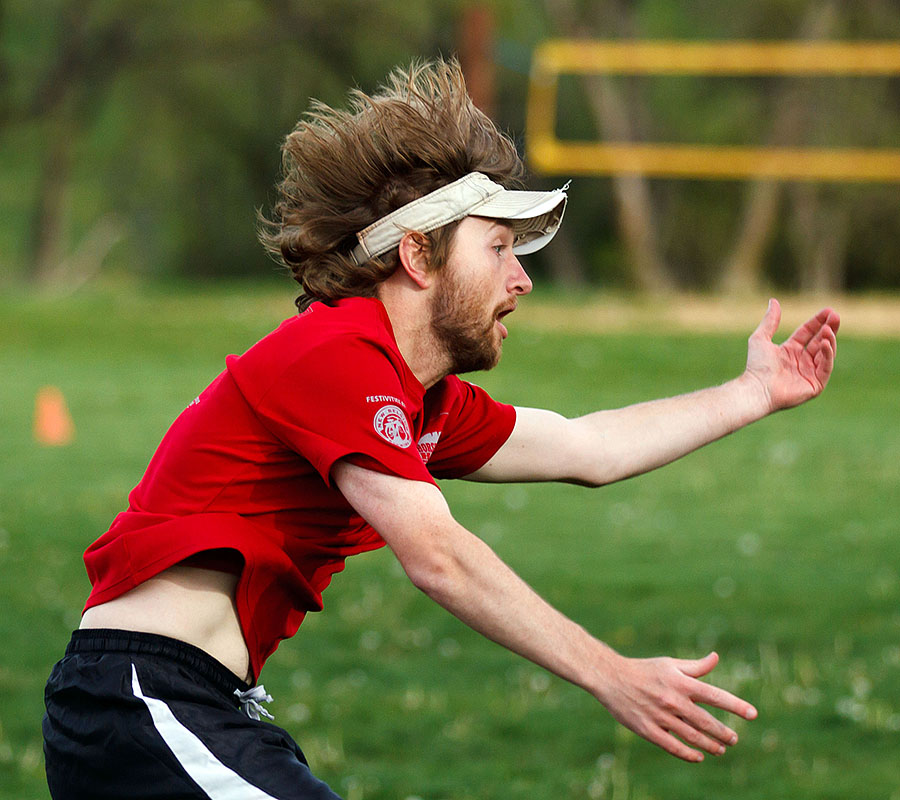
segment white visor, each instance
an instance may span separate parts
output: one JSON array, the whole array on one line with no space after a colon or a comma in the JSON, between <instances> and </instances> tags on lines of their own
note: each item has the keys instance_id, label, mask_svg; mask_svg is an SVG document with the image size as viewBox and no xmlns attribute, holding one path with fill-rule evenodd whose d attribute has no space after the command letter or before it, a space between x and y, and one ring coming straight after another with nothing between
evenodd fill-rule
<instances>
[{"instance_id":1,"label":"white visor","mask_svg":"<svg viewBox=\"0 0 900 800\"><path fill-rule=\"evenodd\" d=\"M360 243L350 252L356 264L361 264L390 250L399 244L404 234L411 231L426 233L470 215L510 221L514 235L513 251L517 256L536 252L549 243L559 229L566 205L568 183L560 189L549 191L528 191L508 190L481 173L473 172L401 207L373 223L356 235Z\"/></svg>"}]
</instances>

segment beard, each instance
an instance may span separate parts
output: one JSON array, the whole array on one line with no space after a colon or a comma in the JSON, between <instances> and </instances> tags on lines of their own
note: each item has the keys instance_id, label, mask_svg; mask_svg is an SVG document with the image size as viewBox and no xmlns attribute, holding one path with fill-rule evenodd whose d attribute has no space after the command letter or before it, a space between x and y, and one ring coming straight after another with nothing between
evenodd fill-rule
<instances>
[{"instance_id":1,"label":"beard","mask_svg":"<svg viewBox=\"0 0 900 800\"><path fill-rule=\"evenodd\" d=\"M438 343L450 361L452 374L456 374L491 369L499 362L502 350L502 340L495 326L496 314L499 309L489 313L484 310L482 298L475 291L465 292L453 274L447 270L442 276L441 283L431 302L431 327Z\"/></svg>"}]
</instances>

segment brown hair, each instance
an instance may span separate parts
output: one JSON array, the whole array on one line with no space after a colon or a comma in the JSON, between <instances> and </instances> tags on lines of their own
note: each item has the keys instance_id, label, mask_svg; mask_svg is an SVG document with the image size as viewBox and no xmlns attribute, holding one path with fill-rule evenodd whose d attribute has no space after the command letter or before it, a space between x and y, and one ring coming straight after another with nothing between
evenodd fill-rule
<instances>
[{"instance_id":1,"label":"brown hair","mask_svg":"<svg viewBox=\"0 0 900 800\"><path fill-rule=\"evenodd\" d=\"M392 274L399 263L396 249L356 266L349 253L357 243L356 233L397 208L475 170L510 188L518 186L525 170L512 141L475 107L466 91L464 79L457 60L437 60L395 69L381 88L370 96L357 89L350 93L350 110L337 110L315 100L282 147L282 180L276 185L277 195L271 220L260 214L260 240L269 252L291 271L303 290L296 304L302 309L315 300L331 301L350 296L374 296L378 284ZM431 268L439 268L445 261L456 224L426 234Z\"/></svg>"}]
</instances>

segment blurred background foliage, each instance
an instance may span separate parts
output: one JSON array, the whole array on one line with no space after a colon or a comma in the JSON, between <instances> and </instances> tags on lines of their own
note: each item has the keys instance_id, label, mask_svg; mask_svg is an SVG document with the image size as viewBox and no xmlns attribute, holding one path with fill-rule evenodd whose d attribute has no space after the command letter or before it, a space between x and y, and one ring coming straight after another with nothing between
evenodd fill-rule
<instances>
[{"instance_id":1,"label":"blurred background foliage","mask_svg":"<svg viewBox=\"0 0 900 800\"><path fill-rule=\"evenodd\" d=\"M255 240L255 210L268 207L279 168L279 145L313 98L342 105L348 86L373 90L393 66L418 58L460 53L478 102L523 146L528 73L534 45L549 37L669 39L900 40L900 6L893 0L762 0L734 3L664 0L431 0L427 5L400 0L192 0L6 0L0 3L0 288L24 284L67 292L103 274L197 281L241 276L259 280L279 274ZM773 287L806 291L893 290L900 287L900 191L897 183L852 184L599 178L578 178L571 187L567 226L552 250L529 261L537 277L563 286L747 292ZM722 78L684 76L565 79L561 88L559 135L570 138L812 146L900 147L900 78ZM563 177L533 176L536 186L559 186Z\"/></svg>"}]
</instances>

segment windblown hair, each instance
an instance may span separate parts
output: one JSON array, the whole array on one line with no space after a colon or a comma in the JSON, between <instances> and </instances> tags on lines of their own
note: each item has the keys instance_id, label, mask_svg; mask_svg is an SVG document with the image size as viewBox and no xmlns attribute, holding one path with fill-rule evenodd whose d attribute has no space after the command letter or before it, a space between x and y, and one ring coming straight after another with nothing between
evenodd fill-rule
<instances>
[{"instance_id":1,"label":"windblown hair","mask_svg":"<svg viewBox=\"0 0 900 800\"><path fill-rule=\"evenodd\" d=\"M301 310L315 300L330 302L346 297L375 295L378 284L390 276L399 264L397 249L357 266L349 254L358 242L356 233L396 209L475 170L510 189L519 186L525 169L514 145L470 100L458 62L438 60L395 69L375 94L368 95L357 89L350 93L350 110L336 110L316 100L291 134L287 136L282 149L282 174L271 219L260 214L259 238L268 251L291 272L303 290L296 303ZM437 269L445 262L456 223L425 235L430 268Z\"/></svg>"}]
</instances>

